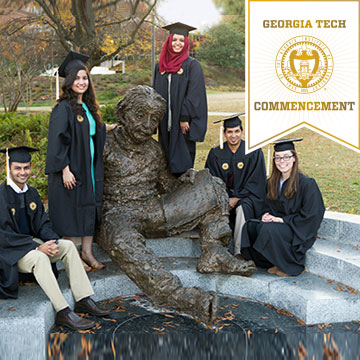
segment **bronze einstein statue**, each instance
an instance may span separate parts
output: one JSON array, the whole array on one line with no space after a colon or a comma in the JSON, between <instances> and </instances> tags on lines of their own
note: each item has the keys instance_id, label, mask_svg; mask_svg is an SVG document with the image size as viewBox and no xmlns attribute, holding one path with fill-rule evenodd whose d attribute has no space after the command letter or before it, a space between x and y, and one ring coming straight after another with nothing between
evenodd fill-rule
<instances>
[{"instance_id":1,"label":"bronze einstein statue","mask_svg":"<svg viewBox=\"0 0 360 360\"><path fill-rule=\"evenodd\" d=\"M228 196L221 180L211 176L207 170L197 171L190 169L178 179L169 173L164 153L159 143L152 137L165 111L165 101L158 93L148 86L138 86L129 90L115 108L115 116L120 126L108 134L104 154L105 178L103 204L103 220L97 241L109 254L111 258L127 275L155 304L164 305L197 317L204 322L210 323L215 320L217 309L217 295L213 292L206 292L196 287L184 288L179 278L171 273L145 243L145 238L166 237L198 228L202 253L198 261L197 270L201 273L212 273L216 272L249 276L256 271L254 263L241 261L232 256L226 248L231 236L231 230L228 224Z\"/></svg>"}]
</instances>

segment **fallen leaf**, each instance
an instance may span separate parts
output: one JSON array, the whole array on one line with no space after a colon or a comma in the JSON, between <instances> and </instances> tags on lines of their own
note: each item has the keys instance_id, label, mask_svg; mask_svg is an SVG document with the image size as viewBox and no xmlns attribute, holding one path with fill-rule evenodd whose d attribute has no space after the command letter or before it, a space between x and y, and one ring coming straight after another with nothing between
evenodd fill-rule
<instances>
[{"instance_id":1,"label":"fallen leaf","mask_svg":"<svg viewBox=\"0 0 360 360\"><path fill-rule=\"evenodd\" d=\"M268 319L268 317L266 316L261 316L261 319Z\"/></svg>"},{"instance_id":2,"label":"fallen leaf","mask_svg":"<svg viewBox=\"0 0 360 360\"><path fill-rule=\"evenodd\" d=\"M15 311L17 310L13 307L11 307L6 310L8 311Z\"/></svg>"},{"instance_id":3,"label":"fallen leaf","mask_svg":"<svg viewBox=\"0 0 360 360\"><path fill-rule=\"evenodd\" d=\"M305 325L305 324L302 320L298 319L297 318L297 322L301 325Z\"/></svg>"},{"instance_id":4,"label":"fallen leaf","mask_svg":"<svg viewBox=\"0 0 360 360\"><path fill-rule=\"evenodd\" d=\"M116 322L116 320L115 319L107 318L102 318L102 320L114 322Z\"/></svg>"},{"instance_id":5,"label":"fallen leaf","mask_svg":"<svg viewBox=\"0 0 360 360\"><path fill-rule=\"evenodd\" d=\"M161 329L153 327L154 330L161 332L165 331L165 328L161 328Z\"/></svg>"}]
</instances>

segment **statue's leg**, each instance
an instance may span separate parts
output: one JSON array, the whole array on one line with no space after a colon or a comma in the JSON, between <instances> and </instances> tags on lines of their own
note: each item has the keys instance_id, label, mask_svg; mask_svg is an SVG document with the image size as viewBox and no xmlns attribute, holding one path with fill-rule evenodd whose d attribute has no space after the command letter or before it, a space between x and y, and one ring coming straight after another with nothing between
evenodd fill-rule
<instances>
[{"instance_id":1,"label":"statue's leg","mask_svg":"<svg viewBox=\"0 0 360 360\"><path fill-rule=\"evenodd\" d=\"M228 242L229 237L224 232L227 222L226 217L221 216L221 212L216 210L207 214L201 221L199 225L199 231L202 253L198 261L197 270L202 273L211 273L215 272L229 274L236 274L245 276L249 276L256 272L256 267L253 261L246 261L240 260L233 256L223 244Z\"/></svg>"},{"instance_id":2,"label":"statue's leg","mask_svg":"<svg viewBox=\"0 0 360 360\"><path fill-rule=\"evenodd\" d=\"M231 235L231 229L229 225L228 214L228 197L224 183L219 179L211 176L207 169L199 172L196 175L194 184L185 184L179 187L174 191L162 196L162 200L166 222L167 230L168 234L175 234L198 226L202 253L198 261L197 270L202 273L211 273L215 272L248 276L252 275L256 270L255 264L251 261L242 261L232 256L225 246L228 245Z\"/></svg>"},{"instance_id":3,"label":"statue's leg","mask_svg":"<svg viewBox=\"0 0 360 360\"><path fill-rule=\"evenodd\" d=\"M153 303L166 306L192 315L207 323L211 323L216 320L218 298L215 292L205 292L198 288L183 288L179 278L171 273L161 262L159 258L154 254L152 250L147 248L145 244L145 239L139 231L141 228L140 222L148 223L148 219L134 218L134 212L130 215L119 209L118 213L105 215L103 219L103 223L100 235L98 241L108 252L114 263L118 265L137 286L150 298Z\"/></svg>"}]
</instances>

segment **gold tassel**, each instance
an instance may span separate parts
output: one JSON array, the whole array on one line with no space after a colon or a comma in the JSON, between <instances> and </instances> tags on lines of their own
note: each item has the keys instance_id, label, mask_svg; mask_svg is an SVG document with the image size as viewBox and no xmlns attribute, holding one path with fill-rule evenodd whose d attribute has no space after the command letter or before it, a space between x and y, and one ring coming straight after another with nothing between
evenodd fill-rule
<instances>
[{"instance_id":1,"label":"gold tassel","mask_svg":"<svg viewBox=\"0 0 360 360\"><path fill-rule=\"evenodd\" d=\"M6 148L6 182L9 187L9 160L10 158L8 152L8 148Z\"/></svg>"},{"instance_id":2,"label":"gold tassel","mask_svg":"<svg viewBox=\"0 0 360 360\"><path fill-rule=\"evenodd\" d=\"M60 99L59 98L59 86L60 88L59 83L59 73L57 70L56 75L56 100Z\"/></svg>"},{"instance_id":3,"label":"gold tassel","mask_svg":"<svg viewBox=\"0 0 360 360\"><path fill-rule=\"evenodd\" d=\"M220 132L219 136L220 140L220 149L223 149L223 125L221 124L220 128Z\"/></svg>"},{"instance_id":4,"label":"gold tassel","mask_svg":"<svg viewBox=\"0 0 360 360\"><path fill-rule=\"evenodd\" d=\"M267 150L268 150L267 157L267 169L266 174L268 178L270 174L270 168L271 158L270 160L271 152L271 146L269 143Z\"/></svg>"}]
</instances>

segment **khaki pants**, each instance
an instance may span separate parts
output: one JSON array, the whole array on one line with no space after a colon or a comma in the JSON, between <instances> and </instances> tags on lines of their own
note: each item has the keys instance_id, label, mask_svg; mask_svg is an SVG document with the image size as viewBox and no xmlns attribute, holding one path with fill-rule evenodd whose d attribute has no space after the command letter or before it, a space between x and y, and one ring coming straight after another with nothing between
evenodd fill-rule
<instances>
[{"instance_id":1,"label":"khaki pants","mask_svg":"<svg viewBox=\"0 0 360 360\"><path fill-rule=\"evenodd\" d=\"M51 263L61 260L64 264L65 270L69 278L70 285L75 301L78 301L86 297L94 294L93 290L82 264L77 250L72 241L60 239L58 242L59 247L59 251L57 255L53 257L49 257L41 251L33 250L28 253L18 261L18 266L19 272L26 273L33 273L38 283L49 298L56 312L57 312L69 306L66 301L60 289L51 267ZM38 243L42 243L39 239L34 239Z\"/></svg>"},{"instance_id":2,"label":"khaki pants","mask_svg":"<svg viewBox=\"0 0 360 360\"><path fill-rule=\"evenodd\" d=\"M246 222L243 210L241 205L236 208L236 216L234 234L234 255L240 254L241 250L241 240L242 230L245 223Z\"/></svg>"}]
</instances>

